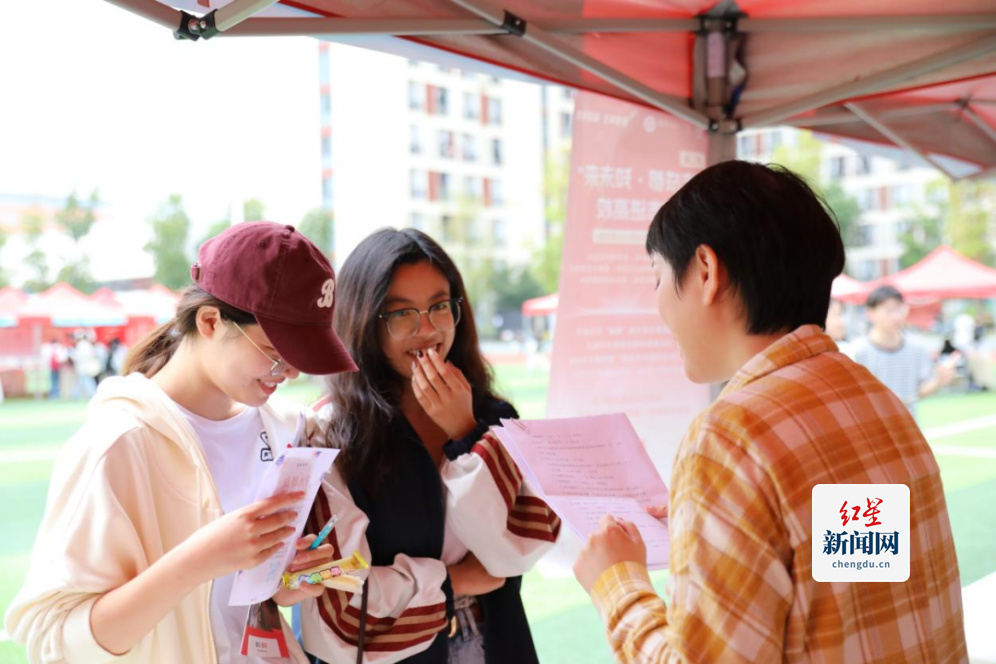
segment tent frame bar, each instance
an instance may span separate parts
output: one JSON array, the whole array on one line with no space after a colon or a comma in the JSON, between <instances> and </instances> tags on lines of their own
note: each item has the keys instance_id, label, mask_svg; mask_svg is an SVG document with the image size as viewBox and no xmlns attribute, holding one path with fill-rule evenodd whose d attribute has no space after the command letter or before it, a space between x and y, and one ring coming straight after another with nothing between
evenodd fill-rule
<instances>
[{"instance_id":1,"label":"tent frame bar","mask_svg":"<svg viewBox=\"0 0 996 664\"><path fill-rule=\"evenodd\" d=\"M920 159L925 163L943 173L950 178L955 179L953 175L939 162L927 154L871 113L868 109L857 103L850 102L843 105L857 117L894 143Z\"/></svg>"},{"instance_id":2,"label":"tent frame bar","mask_svg":"<svg viewBox=\"0 0 996 664\"><path fill-rule=\"evenodd\" d=\"M908 17L870 16L866 17L794 18L773 18L755 19L743 17L704 16L695 18L591 19L568 19L543 23L543 30L550 35L633 33L694 32L700 31L703 19L728 20L742 33L803 33L848 31L915 30L936 33L996 30L996 13L957 15L927 15ZM216 22L219 32L237 36L326 36L341 35L394 36L491 35L506 33L487 19L439 18L247 18L268 6L274 4L276 0L237 0L216 10ZM154 0L105 0L171 29L177 29L177 10ZM247 9L238 7L242 1Z\"/></svg>"},{"instance_id":3,"label":"tent frame bar","mask_svg":"<svg viewBox=\"0 0 996 664\"><path fill-rule=\"evenodd\" d=\"M873 94L884 91L890 87L911 79L970 60L984 57L996 51L996 35L989 36L889 69L877 73L858 80L824 90L792 102L760 111L742 118L742 126L746 128L763 127L777 124L793 116L854 97Z\"/></svg>"},{"instance_id":4,"label":"tent frame bar","mask_svg":"<svg viewBox=\"0 0 996 664\"><path fill-rule=\"evenodd\" d=\"M472 36L503 35L508 33L486 21L478 19L425 19L419 18L397 19L335 18L257 18L245 22L227 32L227 36L296 36L331 37L343 35L360 36L394 36L398 37L415 36Z\"/></svg>"},{"instance_id":5,"label":"tent frame bar","mask_svg":"<svg viewBox=\"0 0 996 664\"><path fill-rule=\"evenodd\" d=\"M886 108L875 111L875 117L881 120L949 111L956 111L961 109L962 105L956 102L942 102L944 103L928 104L917 106ZM853 113L845 110L827 112L808 118L791 118L780 123L789 126L795 126L809 129L824 126L854 123L856 119Z\"/></svg>"},{"instance_id":6,"label":"tent frame bar","mask_svg":"<svg viewBox=\"0 0 996 664\"><path fill-rule=\"evenodd\" d=\"M702 129L711 129L714 125L706 115L692 108L687 99L658 92L613 68L606 65L534 25L524 24L522 33L518 38L584 70L596 76L652 106L672 114ZM455 4L473 13L496 26L505 26L508 19L508 14L489 6L481 0L450 0Z\"/></svg>"},{"instance_id":7,"label":"tent frame bar","mask_svg":"<svg viewBox=\"0 0 996 664\"><path fill-rule=\"evenodd\" d=\"M970 106L971 99L961 105L961 112L979 129L996 145L996 130L988 125Z\"/></svg>"}]
</instances>

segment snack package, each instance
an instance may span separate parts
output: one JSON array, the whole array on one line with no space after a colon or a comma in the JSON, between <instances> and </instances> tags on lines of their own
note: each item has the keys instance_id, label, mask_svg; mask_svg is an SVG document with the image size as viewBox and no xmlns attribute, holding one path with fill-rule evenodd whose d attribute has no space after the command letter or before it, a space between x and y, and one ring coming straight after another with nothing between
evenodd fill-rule
<instances>
[{"instance_id":1,"label":"snack package","mask_svg":"<svg viewBox=\"0 0 996 664\"><path fill-rule=\"evenodd\" d=\"M294 572L284 572L282 579L284 587L292 590L297 589L303 584L321 584L326 587L354 593L362 589L363 579L354 574L369 569L369 565L357 551L351 557L325 563L311 568Z\"/></svg>"}]
</instances>

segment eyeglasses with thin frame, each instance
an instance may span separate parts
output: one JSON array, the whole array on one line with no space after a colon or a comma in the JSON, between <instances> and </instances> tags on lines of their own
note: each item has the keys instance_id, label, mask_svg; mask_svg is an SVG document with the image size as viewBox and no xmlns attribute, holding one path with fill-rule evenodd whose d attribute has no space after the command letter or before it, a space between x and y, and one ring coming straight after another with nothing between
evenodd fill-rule
<instances>
[{"instance_id":1,"label":"eyeglasses with thin frame","mask_svg":"<svg viewBox=\"0 0 996 664\"><path fill-rule=\"evenodd\" d=\"M272 363L270 370L270 377L277 377L283 374L290 366L283 358L275 360L259 347L238 323L234 321L230 321L245 337L254 347Z\"/></svg>"},{"instance_id":2,"label":"eyeglasses with thin frame","mask_svg":"<svg viewBox=\"0 0 996 664\"><path fill-rule=\"evenodd\" d=\"M378 319L385 321L390 335L396 339L401 339L414 336L419 332L422 315L427 315L430 324L438 331L443 332L453 331L460 320L462 297L456 297L434 304L423 311L413 308L400 309L379 314Z\"/></svg>"}]
</instances>

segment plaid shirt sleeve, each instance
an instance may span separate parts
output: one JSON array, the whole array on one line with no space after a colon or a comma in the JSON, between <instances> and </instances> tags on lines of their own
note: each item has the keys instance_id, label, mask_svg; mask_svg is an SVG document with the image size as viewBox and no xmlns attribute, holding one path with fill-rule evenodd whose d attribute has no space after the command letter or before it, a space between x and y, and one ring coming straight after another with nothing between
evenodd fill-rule
<instances>
[{"instance_id":1,"label":"plaid shirt sleeve","mask_svg":"<svg viewBox=\"0 0 996 664\"><path fill-rule=\"evenodd\" d=\"M693 425L673 473L675 479L670 504L671 553L669 586L671 597L669 609L653 590L644 566L626 562L608 569L597 581L591 594L607 626L611 647L620 662L782 662L786 620L794 592L789 568L791 553L771 485L764 471L736 440L697 424Z\"/></svg>"}]
</instances>

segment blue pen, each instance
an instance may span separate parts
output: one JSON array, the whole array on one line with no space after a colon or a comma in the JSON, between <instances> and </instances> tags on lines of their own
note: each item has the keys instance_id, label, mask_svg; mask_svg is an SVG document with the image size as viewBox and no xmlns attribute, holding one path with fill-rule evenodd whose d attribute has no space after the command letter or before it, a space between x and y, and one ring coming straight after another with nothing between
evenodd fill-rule
<instances>
[{"instance_id":1,"label":"blue pen","mask_svg":"<svg viewBox=\"0 0 996 664\"><path fill-rule=\"evenodd\" d=\"M308 548L308 550L312 550L316 549L321 545L331 532L339 518L337 514L332 516L319 533L316 539Z\"/></svg>"}]
</instances>

